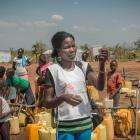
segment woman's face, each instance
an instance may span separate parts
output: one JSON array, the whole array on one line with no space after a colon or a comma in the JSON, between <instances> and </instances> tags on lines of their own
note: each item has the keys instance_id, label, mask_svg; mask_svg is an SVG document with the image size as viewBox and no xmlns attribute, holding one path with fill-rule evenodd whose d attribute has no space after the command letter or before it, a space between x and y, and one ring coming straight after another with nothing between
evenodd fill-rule
<instances>
[{"instance_id":1,"label":"woman's face","mask_svg":"<svg viewBox=\"0 0 140 140\"><path fill-rule=\"evenodd\" d=\"M62 43L61 47L58 53L58 54L63 60L70 61L74 61L76 54L77 49L75 45L75 41L70 37L69 37L65 38L65 39Z\"/></svg>"},{"instance_id":2,"label":"woman's face","mask_svg":"<svg viewBox=\"0 0 140 140\"><path fill-rule=\"evenodd\" d=\"M21 58L23 54L23 52L22 51L18 51L18 57Z\"/></svg>"}]
</instances>

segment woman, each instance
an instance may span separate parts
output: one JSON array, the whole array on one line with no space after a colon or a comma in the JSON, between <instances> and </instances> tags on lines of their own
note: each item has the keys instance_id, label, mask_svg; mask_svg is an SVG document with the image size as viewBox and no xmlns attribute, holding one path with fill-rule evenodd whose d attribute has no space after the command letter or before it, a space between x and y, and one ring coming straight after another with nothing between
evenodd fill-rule
<instances>
[{"instance_id":1,"label":"woman","mask_svg":"<svg viewBox=\"0 0 140 140\"><path fill-rule=\"evenodd\" d=\"M86 91L86 80L88 80L88 83L93 85L99 90L103 90L105 81L105 63L107 59L108 53L106 49L102 49L100 54L99 61L99 74L97 79L95 75L95 74L88 63L86 62L82 62L82 69L78 66L76 65L75 58L77 48L76 48L74 36L70 34L62 31L63 32L58 32L53 36L52 40L53 52L52 56L61 58L58 62L48 67L46 74L46 83L45 87L46 99L46 104L47 108L58 108L58 140L90 140L91 138L92 126L92 122L90 116L90 111L91 111L89 102Z\"/></svg>"},{"instance_id":2,"label":"woman","mask_svg":"<svg viewBox=\"0 0 140 140\"><path fill-rule=\"evenodd\" d=\"M14 58L13 63L13 65L12 66L15 71L16 75L24 79L28 80L28 73L26 67L27 66L29 66L31 64L29 58L28 57L24 55L24 49L20 48L18 50L18 56Z\"/></svg>"}]
</instances>

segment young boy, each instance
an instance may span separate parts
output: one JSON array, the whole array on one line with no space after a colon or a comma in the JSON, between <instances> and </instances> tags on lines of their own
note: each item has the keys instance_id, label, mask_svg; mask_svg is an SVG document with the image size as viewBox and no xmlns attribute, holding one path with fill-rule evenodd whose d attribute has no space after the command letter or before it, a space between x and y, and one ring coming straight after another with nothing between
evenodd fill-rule
<instances>
[{"instance_id":1,"label":"young boy","mask_svg":"<svg viewBox=\"0 0 140 140\"><path fill-rule=\"evenodd\" d=\"M35 99L30 85L29 81L26 80L19 77L15 75L15 73L14 69L10 68L9 67L6 71L7 81L7 83L11 86L15 87L17 91L17 95L21 95L23 98L23 95L25 95L25 99L27 104L29 105L33 105L35 103Z\"/></svg>"},{"instance_id":2,"label":"young boy","mask_svg":"<svg viewBox=\"0 0 140 140\"><path fill-rule=\"evenodd\" d=\"M107 77L107 91L110 99L113 99L113 105L114 107L118 107L119 105L120 94L120 90L122 85L122 79L121 74L117 71L118 65L118 64L116 60L112 60L110 63L110 69L112 69L108 72Z\"/></svg>"}]
</instances>

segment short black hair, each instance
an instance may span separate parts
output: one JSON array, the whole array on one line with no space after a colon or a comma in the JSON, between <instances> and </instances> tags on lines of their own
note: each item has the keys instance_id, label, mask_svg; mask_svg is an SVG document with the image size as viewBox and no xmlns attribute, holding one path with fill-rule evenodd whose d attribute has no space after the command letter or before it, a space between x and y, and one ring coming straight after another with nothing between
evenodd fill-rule
<instances>
[{"instance_id":1,"label":"short black hair","mask_svg":"<svg viewBox=\"0 0 140 140\"><path fill-rule=\"evenodd\" d=\"M6 70L7 69L3 66L0 66L0 73L4 75Z\"/></svg>"},{"instance_id":2,"label":"short black hair","mask_svg":"<svg viewBox=\"0 0 140 140\"><path fill-rule=\"evenodd\" d=\"M65 38L70 37L74 40L75 40L74 36L71 34L64 31L60 31L56 33L55 33L51 40L51 41L53 48L52 57L55 58L53 57L58 57L58 51L61 47L62 43L65 39Z\"/></svg>"},{"instance_id":3,"label":"short black hair","mask_svg":"<svg viewBox=\"0 0 140 140\"><path fill-rule=\"evenodd\" d=\"M110 61L113 62L118 63L116 59L114 59L112 60Z\"/></svg>"},{"instance_id":4,"label":"short black hair","mask_svg":"<svg viewBox=\"0 0 140 140\"><path fill-rule=\"evenodd\" d=\"M19 48L18 51L19 52L20 52L24 53L24 49L23 48Z\"/></svg>"}]
</instances>

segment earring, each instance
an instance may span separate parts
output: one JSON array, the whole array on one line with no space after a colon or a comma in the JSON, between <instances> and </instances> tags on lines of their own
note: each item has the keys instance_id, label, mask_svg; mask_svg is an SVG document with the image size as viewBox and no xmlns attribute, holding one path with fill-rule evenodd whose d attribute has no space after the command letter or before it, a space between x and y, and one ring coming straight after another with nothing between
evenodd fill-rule
<instances>
[{"instance_id":1,"label":"earring","mask_svg":"<svg viewBox=\"0 0 140 140\"><path fill-rule=\"evenodd\" d=\"M60 61L63 59L61 57L57 57L57 61L61 62Z\"/></svg>"}]
</instances>

